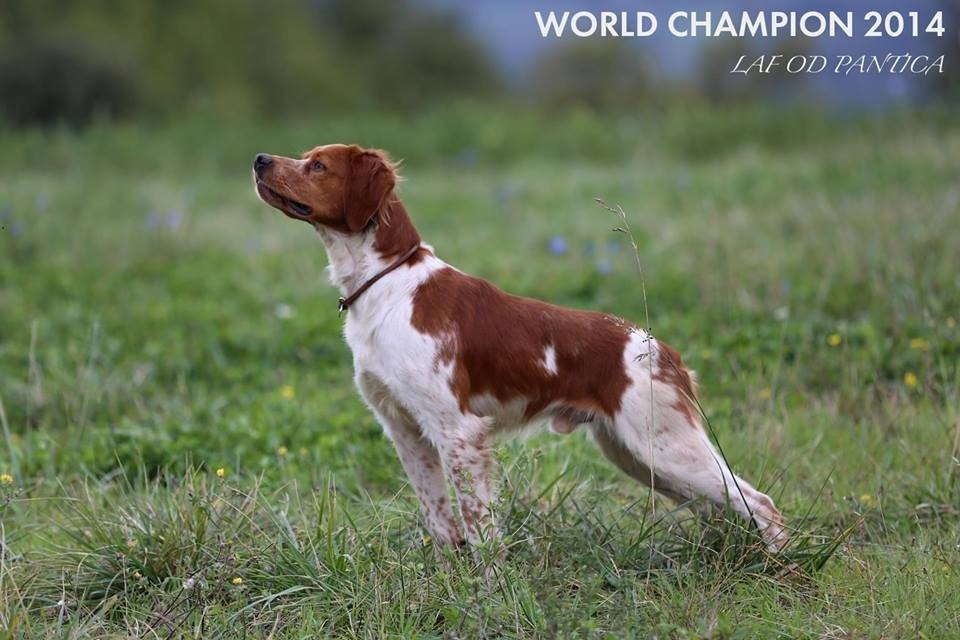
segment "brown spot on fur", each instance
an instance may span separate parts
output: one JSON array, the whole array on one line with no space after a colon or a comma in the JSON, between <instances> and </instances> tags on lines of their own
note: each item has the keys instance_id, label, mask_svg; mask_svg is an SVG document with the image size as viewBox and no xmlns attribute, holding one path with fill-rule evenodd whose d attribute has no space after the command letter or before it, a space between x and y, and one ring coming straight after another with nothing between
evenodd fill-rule
<instances>
[{"instance_id":1,"label":"brown spot on fur","mask_svg":"<svg viewBox=\"0 0 960 640\"><path fill-rule=\"evenodd\" d=\"M612 416L620 409L622 396L630 382L624 363L624 350L630 334L602 313L566 309L545 303L504 293L486 281L463 274L449 267L435 273L416 290L413 302L412 324L419 331L442 341L438 357L455 368L450 385L463 412L468 413L471 398L488 393L503 403L517 397L526 399L525 417L529 419L553 403ZM542 365L544 350L550 345L554 346L557 375L548 373Z\"/></svg>"},{"instance_id":2,"label":"brown spot on fur","mask_svg":"<svg viewBox=\"0 0 960 640\"><path fill-rule=\"evenodd\" d=\"M653 379L673 387L677 395L677 399L672 406L679 412L683 414L691 425L695 426L699 424L698 416L699 414L696 403L696 386L689 370L685 368L677 351L659 340L657 344L658 351L657 370L653 375Z\"/></svg>"},{"instance_id":3,"label":"brown spot on fur","mask_svg":"<svg viewBox=\"0 0 960 640\"><path fill-rule=\"evenodd\" d=\"M375 241L374 246L382 258L386 260L398 257L414 245L421 242L420 236L399 197L394 196L382 207L374 220L375 230ZM430 250L422 248L404 263L411 266L420 261Z\"/></svg>"}]
</instances>

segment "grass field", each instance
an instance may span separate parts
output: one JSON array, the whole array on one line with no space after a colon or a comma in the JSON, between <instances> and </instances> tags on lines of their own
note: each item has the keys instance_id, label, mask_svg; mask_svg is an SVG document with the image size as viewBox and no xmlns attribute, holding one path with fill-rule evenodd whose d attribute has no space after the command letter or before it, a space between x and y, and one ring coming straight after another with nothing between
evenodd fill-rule
<instances>
[{"instance_id":1,"label":"grass field","mask_svg":"<svg viewBox=\"0 0 960 640\"><path fill-rule=\"evenodd\" d=\"M98 127L85 133L4 131L0 163L0 544L0 638L361 637L960 638L960 116L947 110L859 119L768 112L601 118L579 113L552 116L461 108L408 120L374 116L262 126L187 121L171 125ZM403 196L424 237L442 257L515 293L616 313L643 323L645 312L633 251L594 197L624 206L638 242L653 334L677 346L700 376L703 405L732 466L773 496L799 535L793 572L758 551L754 535L732 523L703 524L609 468L582 432L563 438L544 433L498 446L503 490L498 510L510 549L505 560L484 572L485 558L436 550L420 529L417 506L388 441L355 393L322 246L312 233L255 200L248 171L255 151L290 153L338 139L382 146L405 159Z\"/></svg>"}]
</instances>

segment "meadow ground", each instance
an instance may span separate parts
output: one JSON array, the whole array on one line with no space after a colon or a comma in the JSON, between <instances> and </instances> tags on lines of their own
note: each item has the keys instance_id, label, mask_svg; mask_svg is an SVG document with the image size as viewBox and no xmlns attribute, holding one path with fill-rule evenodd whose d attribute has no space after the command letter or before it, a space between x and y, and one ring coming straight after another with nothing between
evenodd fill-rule
<instances>
[{"instance_id":1,"label":"meadow ground","mask_svg":"<svg viewBox=\"0 0 960 640\"><path fill-rule=\"evenodd\" d=\"M764 112L611 118L455 109L406 121L384 115L262 126L189 121L163 126L103 126L84 132L4 132L0 174L0 637L671 637L960 638L960 275L960 117L944 109L864 119ZM788 558L794 570L760 552L753 533L731 523L702 524L609 468L581 431L565 438L544 433L498 446L503 490L498 510L509 546L507 558L484 572L488 558L438 551L421 533L415 500L388 441L356 395L321 245L309 230L255 201L248 170L255 151L290 153L337 139L382 146L405 158L402 194L424 237L448 260L513 292L647 321L633 252L594 196L624 206L639 245L653 333L676 346L699 373L704 408L733 467L771 494L800 534Z\"/></svg>"}]
</instances>

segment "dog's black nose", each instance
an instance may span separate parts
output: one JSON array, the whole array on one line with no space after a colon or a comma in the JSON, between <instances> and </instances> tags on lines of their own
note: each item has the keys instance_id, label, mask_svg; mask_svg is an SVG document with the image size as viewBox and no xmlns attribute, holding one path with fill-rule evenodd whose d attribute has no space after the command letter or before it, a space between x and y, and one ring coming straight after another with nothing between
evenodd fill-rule
<instances>
[{"instance_id":1,"label":"dog's black nose","mask_svg":"<svg viewBox=\"0 0 960 640\"><path fill-rule=\"evenodd\" d=\"M272 157L267 154L261 153L255 157L254 168L258 173L262 171L271 165L273 161Z\"/></svg>"}]
</instances>

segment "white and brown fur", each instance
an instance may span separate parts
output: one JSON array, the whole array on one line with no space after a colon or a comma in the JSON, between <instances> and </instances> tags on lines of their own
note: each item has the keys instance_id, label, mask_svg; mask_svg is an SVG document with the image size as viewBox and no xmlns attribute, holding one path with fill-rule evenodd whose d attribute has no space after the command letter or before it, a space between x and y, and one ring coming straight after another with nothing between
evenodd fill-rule
<instances>
[{"instance_id":1,"label":"white and brown fur","mask_svg":"<svg viewBox=\"0 0 960 640\"><path fill-rule=\"evenodd\" d=\"M259 154L255 163L255 181L259 197L290 217L310 223L320 235L329 258L331 280L346 296L417 244L421 247L409 260L374 284L348 309L344 334L353 354L356 386L393 443L421 504L427 529L436 541L454 545L498 537L490 509L496 493L491 474L491 440L496 434L548 422L556 433L568 433L585 424L602 453L629 476L680 502L702 496L702 510L730 505L740 516L755 523L769 548L780 549L787 539L782 518L771 499L731 472L706 435L694 396L695 384L676 351L630 323L608 314L568 309L506 293L445 263L421 239L395 191L396 169L383 152L350 145L329 145L316 148L297 159ZM449 498L448 482L455 488L463 529Z\"/></svg>"}]
</instances>

